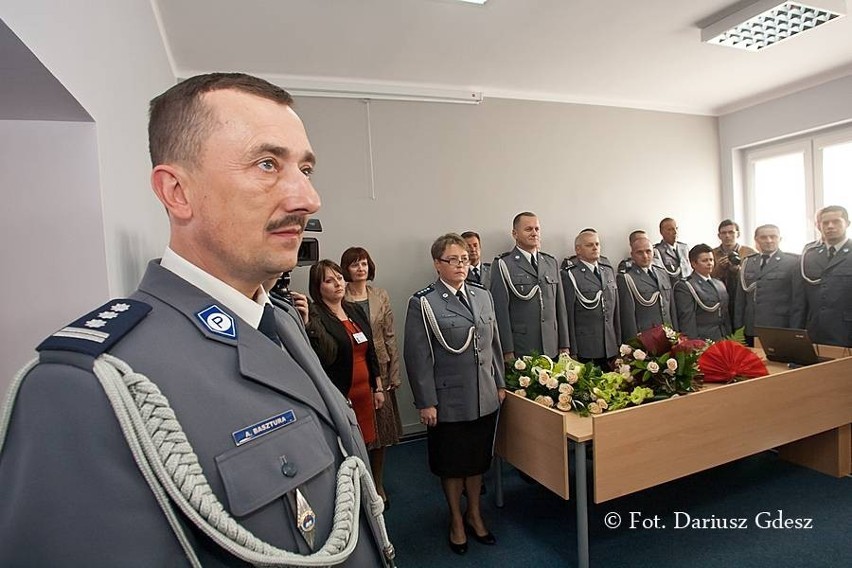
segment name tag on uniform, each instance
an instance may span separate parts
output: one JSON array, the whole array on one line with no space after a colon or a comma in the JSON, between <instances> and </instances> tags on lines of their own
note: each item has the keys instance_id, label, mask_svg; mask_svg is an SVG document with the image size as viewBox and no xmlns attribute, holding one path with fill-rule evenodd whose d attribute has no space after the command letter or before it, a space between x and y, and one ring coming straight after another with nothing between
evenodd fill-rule
<instances>
[{"instance_id":1,"label":"name tag on uniform","mask_svg":"<svg viewBox=\"0 0 852 568\"><path fill-rule=\"evenodd\" d=\"M233 432L232 436L235 444L238 446L288 425L296 421L296 417L293 410L289 410L278 415L269 418L240 430Z\"/></svg>"},{"instance_id":2,"label":"name tag on uniform","mask_svg":"<svg viewBox=\"0 0 852 568\"><path fill-rule=\"evenodd\" d=\"M364 332L359 331L359 332L353 334L353 338L356 343L357 344L361 344L367 341L369 341L368 340Z\"/></svg>"}]
</instances>

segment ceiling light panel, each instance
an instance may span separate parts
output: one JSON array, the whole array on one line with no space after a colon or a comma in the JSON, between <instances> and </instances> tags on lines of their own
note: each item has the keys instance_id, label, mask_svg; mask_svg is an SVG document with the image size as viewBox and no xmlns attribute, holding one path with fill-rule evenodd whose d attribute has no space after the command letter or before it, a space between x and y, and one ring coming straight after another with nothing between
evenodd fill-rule
<instances>
[{"instance_id":1,"label":"ceiling light panel","mask_svg":"<svg viewBox=\"0 0 852 568\"><path fill-rule=\"evenodd\" d=\"M702 30L702 41L751 51L758 51L845 15L845 3L841 0L809 0L808 4L789 1L780 3L776 0L761 0L739 11Z\"/></svg>"}]
</instances>

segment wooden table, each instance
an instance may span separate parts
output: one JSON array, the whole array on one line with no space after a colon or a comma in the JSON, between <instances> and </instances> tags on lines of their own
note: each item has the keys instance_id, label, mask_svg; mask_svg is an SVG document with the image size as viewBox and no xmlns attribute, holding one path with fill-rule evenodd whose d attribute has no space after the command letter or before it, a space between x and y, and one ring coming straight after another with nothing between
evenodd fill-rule
<instances>
[{"instance_id":1,"label":"wooden table","mask_svg":"<svg viewBox=\"0 0 852 568\"><path fill-rule=\"evenodd\" d=\"M569 499L569 445L575 449L578 557L580 568L589 566L586 444L593 442L594 502L600 503L777 447L782 458L836 477L852 474L852 358L848 349L820 345L820 354L836 360L791 370L784 364L768 363L769 376L726 385L710 385L688 395L590 417L550 409L510 393L502 406L496 442L496 454L564 499ZM496 497L498 507L503 505L501 464L498 460Z\"/></svg>"}]
</instances>

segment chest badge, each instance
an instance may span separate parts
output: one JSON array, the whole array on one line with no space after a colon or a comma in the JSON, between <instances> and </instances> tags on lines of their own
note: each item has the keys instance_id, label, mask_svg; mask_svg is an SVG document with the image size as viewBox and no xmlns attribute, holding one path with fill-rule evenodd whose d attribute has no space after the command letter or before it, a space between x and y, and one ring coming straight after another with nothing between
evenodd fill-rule
<instances>
[{"instance_id":1,"label":"chest badge","mask_svg":"<svg viewBox=\"0 0 852 568\"><path fill-rule=\"evenodd\" d=\"M216 305L212 305L197 313L196 315L205 327L211 332L218 335L232 339L236 339L237 333L235 321L233 317Z\"/></svg>"}]
</instances>

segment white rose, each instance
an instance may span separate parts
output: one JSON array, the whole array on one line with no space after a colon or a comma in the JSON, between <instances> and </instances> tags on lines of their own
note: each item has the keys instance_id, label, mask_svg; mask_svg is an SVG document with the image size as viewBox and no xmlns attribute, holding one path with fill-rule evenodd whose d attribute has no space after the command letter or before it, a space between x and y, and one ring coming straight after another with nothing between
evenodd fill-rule
<instances>
[{"instance_id":1,"label":"white rose","mask_svg":"<svg viewBox=\"0 0 852 568\"><path fill-rule=\"evenodd\" d=\"M597 402L593 402L588 405L588 409L591 414L599 414L603 411L602 410L600 406Z\"/></svg>"},{"instance_id":2,"label":"white rose","mask_svg":"<svg viewBox=\"0 0 852 568\"><path fill-rule=\"evenodd\" d=\"M631 376L631 369L629 365L624 364L619 367L619 372L622 376L626 378L630 376Z\"/></svg>"},{"instance_id":3,"label":"white rose","mask_svg":"<svg viewBox=\"0 0 852 568\"><path fill-rule=\"evenodd\" d=\"M554 403L552 399L548 396L540 396L536 397L535 402L544 406L549 407L553 407Z\"/></svg>"},{"instance_id":4,"label":"white rose","mask_svg":"<svg viewBox=\"0 0 852 568\"><path fill-rule=\"evenodd\" d=\"M563 393L559 395L558 400L561 403L566 404L570 404L572 397L568 394Z\"/></svg>"},{"instance_id":5,"label":"white rose","mask_svg":"<svg viewBox=\"0 0 852 568\"><path fill-rule=\"evenodd\" d=\"M557 402L557 409L563 411L568 411L572 410L572 406L570 402L565 403L561 402Z\"/></svg>"},{"instance_id":6,"label":"white rose","mask_svg":"<svg viewBox=\"0 0 852 568\"><path fill-rule=\"evenodd\" d=\"M519 359L517 360L516 360L514 364L514 368L517 370L522 371L526 369L526 364L523 360Z\"/></svg>"},{"instance_id":7,"label":"white rose","mask_svg":"<svg viewBox=\"0 0 852 568\"><path fill-rule=\"evenodd\" d=\"M578 375L575 371L569 371L565 374L567 379L570 384L575 384L578 380Z\"/></svg>"},{"instance_id":8,"label":"white rose","mask_svg":"<svg viewBox=\"0 0 852 568\"><path fill-rule=\"evenodd\" d=\"M545 386L549 389L554 389L558 388L559 384L558 380L555 378L551 377L546 380L546 384Z\"/></svg>"},{"instance_id":9,"label":"white rose","mask_svg":"<svg viewBox=\"0 0 852 568\"><path fill-rule=\"evenodd\" d=\"M519 378L519 383L521 387L526 388L531 384L531 380L530 377L524 376L523 376Z\"/></svg>"},{"instance_id":10,"label":"white rose","mask_svg":"<svg viewBox=\"0 0 852 568\"><path fill-rule=\"evenodd\" d=\"M633 350L632 349L629 345L623 344L620 347L619 351L621 356L626 356L630 354Z\"/></svg>"},{"instance_id":11,"label":"white rose","mask_svg":"<svg viewBox=\"0 0 852 568\"><path fill-rule=\"evenodd\" d=\"M567 394L569 395L573 394L574 390L573 386L570 384L564 383L559 386L559 392L563 394Z\"/></svg>"},{"instance_id":12,"label":"white rose","mask_svg":"<svg viewBox=\"0 0 852 568\"><path fill-rule=\"evenodd\" d=\"M525 390L523 389L518 389L514 391L514 395L515 394L522 397L526 397L527 394Z\"/></svg>"},{"instance_id":13,"label":"white rose","mask_svg":"<svg viewBox=\"0 0 852 568\"><path fill-rule=\"evenodd\" d=\"M658 363L654 361L650 361L647 366L648 371L655 373L659 372L660 368L659 364Z\"/></svg>"},{"instance_id":14,"label":"white rose","mask_svg":"<svg viewBox=\"0 0 852 568\"><path fill-rule=\"evenodd\" d=\"M676 371L678 367L678 364L676 359L674 358L670 358L666 361L666 365L668 369L672 371Z\"/></svg>"},{"instance_id":15,"label":"white rose","mask_svg":"<svg viewBox=\"0 0 852 568\"><path fill-rule=\"evenodd\" d=\"M645 352L640 349L636 349L633 355L635 359L639 361L643 361L646 359L647 355Z\"/></svg>"}]
</instances>

